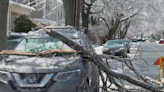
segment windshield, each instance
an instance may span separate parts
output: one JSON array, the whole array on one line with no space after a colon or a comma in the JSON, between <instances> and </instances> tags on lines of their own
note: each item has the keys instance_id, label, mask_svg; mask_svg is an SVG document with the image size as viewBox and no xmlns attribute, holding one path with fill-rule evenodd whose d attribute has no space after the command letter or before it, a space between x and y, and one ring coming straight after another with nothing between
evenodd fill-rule
<instances>
[{"instance_id":1,"label":"windshield","mask_svg":"<svg viewBox=\"0 0 164 92\"><path fill-rule=\"evenodd\" d=\"M113 45L116 46L122 46L123 44L123 42L121 41L107 41L109 42L105 43L104 47L105 45L105 47Z\"/></svg>"},{"instance_id":2,"label":"windshield","mask_svg":"<svg viewBox=\"0 0 164 92\"><path fill-rule=\"evenodd\" d=\"M38 52L54 49L73 49L71 48L67 45L65 44L61 41L57 39L53 38L30 38L28 39L23 39L16 48L15 50L19 50L31 52Z\"/></svg>"}]
</instances>

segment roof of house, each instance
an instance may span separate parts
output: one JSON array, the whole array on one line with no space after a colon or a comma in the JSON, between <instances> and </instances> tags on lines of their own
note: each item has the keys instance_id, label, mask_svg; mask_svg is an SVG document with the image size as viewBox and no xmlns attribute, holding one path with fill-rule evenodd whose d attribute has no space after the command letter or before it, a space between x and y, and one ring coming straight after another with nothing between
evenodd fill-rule
<instances>
[{"instance_id":1,"label":"roof of house","mask_svg":"<svg viewBox=\"0 0 164 92\"><path fill-rule=\"evenodd\" d=\"M15 2L10 0L9 3L9 5L13 5L24 8L30 10L37 10L35 8L22 4Z\"/></svg>"}]
</instances>

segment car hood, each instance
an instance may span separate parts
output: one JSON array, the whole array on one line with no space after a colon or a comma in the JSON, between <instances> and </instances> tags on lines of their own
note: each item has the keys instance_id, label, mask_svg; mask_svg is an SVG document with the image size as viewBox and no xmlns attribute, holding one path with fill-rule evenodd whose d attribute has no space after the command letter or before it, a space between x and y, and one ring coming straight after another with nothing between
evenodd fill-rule
<instances>
[{"instance_id":1,"label":"car hood","mask_svg":"<svg viewBox=\"0 0 164 92\"><path fill-rule=\"evenodd\" d=\"M80 61L83 59L79 56L75 56L77 57L68 58L58 57L51 57L47 58L35 57L20 59L14 59L6 60L2 60L2 62L0 62L0 71L12 72L17 73L47 73L58 72L66 70L71 70L77 68L79 68L81 64L80 65Z\"/></svg>"}]
</instances>

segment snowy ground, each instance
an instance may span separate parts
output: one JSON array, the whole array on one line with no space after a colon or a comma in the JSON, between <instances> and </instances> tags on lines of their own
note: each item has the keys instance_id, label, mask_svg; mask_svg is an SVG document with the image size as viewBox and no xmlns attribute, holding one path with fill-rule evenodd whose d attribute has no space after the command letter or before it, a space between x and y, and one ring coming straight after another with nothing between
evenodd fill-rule
<instances>
[{"instance_id":1,"label":"snowy ground","mask_svg":"<svg viewBox=\"0 0 164 92\"><path fill-rule=\"evenodd\" d=\"M109 59L108 61L110 68L116 72L127 74L130 76L135 77L137 76L134 76L133 71L129 70L129 68L125 66L124 66L122 62L119 62L115 60ZM131 43L130 46L130 53L128 53L128 58L133 59L136 54L137 51L140 45L139 43ZM100 47L96 47L94 48L97 54L100 54L98 55L102 54L102 50L103 46L98 46ZM123 82L125 83L124 87L130 89L128 88L132 89L136 89L136 86L134 86L128 83L127 85L127 82ZM101 76L100 78L100 92L101 92L101 88L103 85L102 81L101 80ZM115 85L112 85L109 87L115 89L116 88ZM108 85L110 85L109 80L107 84ZM109 90L109 92L113 92L114 91ZM103 73L104 76L107 76L105 75L107 74Z\"/></svg>"}]
</instances>

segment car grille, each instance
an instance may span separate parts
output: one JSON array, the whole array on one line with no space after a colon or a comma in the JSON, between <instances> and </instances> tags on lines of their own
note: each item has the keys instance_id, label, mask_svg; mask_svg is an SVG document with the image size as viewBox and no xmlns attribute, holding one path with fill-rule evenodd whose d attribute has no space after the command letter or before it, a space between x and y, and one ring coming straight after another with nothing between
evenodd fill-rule
<instances>
[{"instance_id":1,"label":"car grille","mask_svg":"<svg viewBox=\"0 0 164 92\"><path fill-rule=\"evenodd\" d=\"M114 55L116 50L117 49L112 49L108 51L110 52L109 53L112 55Z\"/></svg>"},{"instance_id":2,"label":"car grille","mask_svg":"<svg viewBox=\"0 0 164 92\"><path fill-rule=\"evenodd\" d=\"M46 74L20 74L20 79L25 83L33 84L37 84L41 82L45 75ZM30 82L29 81L29 80L34 80Z\"/></svg>"},{"instance_id":3,"label":"car grille","mask_svg":"<svg viewBox=\"0 0 164 92\"><path fill-rule=\"evenodd\" d=\"M14 78L16 82L19 87L31 87L35 88L40 87L44 87L52 77L54 74L50 73L52 74L36 74L32 73L26 74L25 73L19 74L13 73Z\"/></svg>"}]
</instances>

